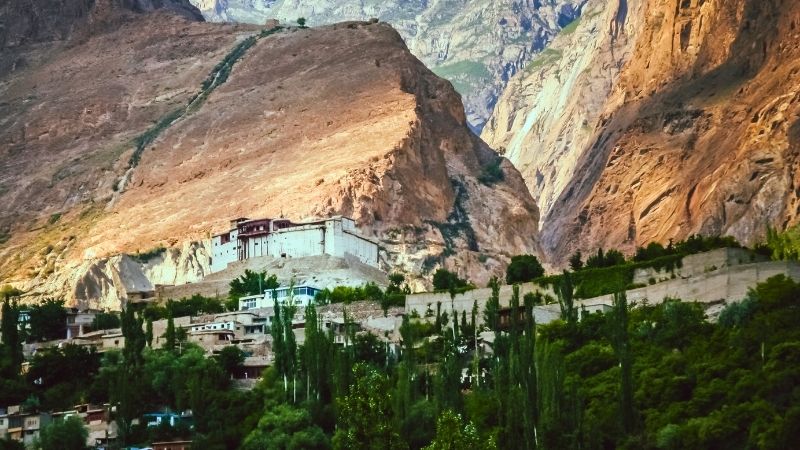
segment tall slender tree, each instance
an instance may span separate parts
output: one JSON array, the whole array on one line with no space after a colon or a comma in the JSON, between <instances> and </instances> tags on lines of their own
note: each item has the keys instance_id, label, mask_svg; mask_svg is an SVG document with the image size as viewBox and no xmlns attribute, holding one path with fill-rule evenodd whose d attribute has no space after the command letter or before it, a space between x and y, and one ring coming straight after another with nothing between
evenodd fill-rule
<instances>
[{"instance_id":1,"label":"tall slender tree","mask_svg":"<svg viewBox=\"0 0 800 450\"><path fill-rule=\"evenodd\" d=\"M163 348L168 351L174 351L176 347L176 333L173 316L172 309L172 305L170 300L167 306L167 324L165 332L164 337L165 342Z\"/></svg>"},{"instance_id":2,"label":"tall slender tree","mask_svg":"<svg viewBox=\"0 0 800 450\"><path fill-rule=\"evenodd\" d=\"M153 334L153 323L152 318L148 317L146 319L146 329L145 334L146 344L148 348L152 348Z\"/></svg>"},{"instance_id":3,"label":"tall slender tree","mask_svg":"<svg viewBox=\"0 0 800 450\"><path fill-rule=\"evenodd\" d=\"M574 288L571 275L568 271L564 271L560 282L557 287L557 295L561 312L561 318L567 323L568 327L571 331L575 328L578 318L578 311L575 307L574 302Z\"/></svg>"},{"instance_id":4,"label":"tall slender tree","mask_svg":"<svg viewBox=\"0 0 800 450\"><path fill-rule=\"evenodd\" d=\"M16 376L20 373L21 365L23 361L22 344L19 335L19 330L18 326L19 314L16 304L12 304L10 295L6 294L2 307L2 324L0 325L2 336L2 345L0 348L0 369L5 369L5 376L11 378Z\"/></svg>"},{"instance_id":5,"label":"tall slender tree","mask_svg":"<svg viewBox=\"0 0 800 450\"><path fill-rule=\"evenodd\" d=\"M274 364L278 373L283 379L284 389L284 393L288 391L287 363L285 341L284 337L285 331L283 324L283 316L281 304L278 300L276 296L272 295L274 299L273 318L271 326L272 344L272 350L274 357Z\"/></svg>"},{"instance_id":6,"label":"tall slender tree","mask_svg":"<svg viewBox=\"0 0 800 450\"><path fill-rule=\"evenodd\" d=\"M627 434L632 433L634 426L633 389L632 382L632 359L628 327L629 320L628 315L628 305L626 295L624 291L615 294L613 308L611 316L611 342L619 362L620 368L619 394L620 398L620 419L623 431Z\"/></svg>"},{"instance_id":7,"label":"tall slender tree","mask_svg":"<svg viewBox=\"0 0 800 450\"><path fill-rule=\"evenodd\" d=\"M124 339L123 358L115 376L111 383L109 396L116 409L116 418L119 428L120 439L124 445L131 434L133 422L143 411L144 403L143 395L145 391L144 382L144 363L143 350L146 344L145 334L142 329L143 321L142 315L136 316L131 305L123 309L121 320L122 333Z\"/></svg>"}]
</instances>

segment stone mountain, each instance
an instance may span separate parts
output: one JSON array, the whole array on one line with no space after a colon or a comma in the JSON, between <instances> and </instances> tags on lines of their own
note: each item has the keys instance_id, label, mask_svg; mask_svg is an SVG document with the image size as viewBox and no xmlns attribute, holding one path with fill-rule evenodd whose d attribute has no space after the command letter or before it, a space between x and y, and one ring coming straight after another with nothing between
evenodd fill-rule
<instances>
[{"instance_id":1,"label":"stone mountain","mask_svg":"<svg viewBox=\"0 0 800 450\"><path fill-rule=\"evenodd\" d=\"M542 50L562 28L575 20L580 14L582 5L588 0L538 0L521 2L508 0L466 0L403 1L395 0L365 2L361 1L277 0L260 1L242 0L192 0L208 20L263 24L267 19L274 18L287 23L293 23L302 16L313 26L351 20L366 20L373 17L389 23L400 32L412 52L437 74L451 81L464 99L468 120L473 128L479 130L483 127L507 81L527 63L533 55Z\"/></svg>"},{"instance_id":2,"label":"stone mountain","mask_svg":"<svg viewBox=\"0 0 800 450\"><path fill-rule=\"evenodd\" d=\"M482 138L505 154L519 168L542 211L542 237L544 250L555 263L563 263L572 250L616 247L628 251L647 242L684 238L691 233L730 234L748 245L762 238L768 226L782 228L798 221L800 187L797 172L800 139L800 3L789 0L694 0L590 1L574 31L562 35L510 82Z\"/></svg>"},{"instance_id":3,"label":"stone mountain","mask_svg":"<svg viewBox=\"0 0 800 450\"><path fill-rule=\"evenodd\" d=\"M409 52L399 34L386 24L355 22L312 29L263 30L256 26L206 23L171 7L144 13L136 2L98 1L78 12L64 33L37 35L39 28L4 48L3 61L14 59L0 74L0 193L1 269L4 279L40 295L61 295L72 301L96 302L95 292L107 292L124 261L106 259L121 253L145 253L162 245L173 249L162 268L143 268L144 273L168 273L152 283L188 282L205 274L203 240L223 229L230 217L284 215L297 219L334 214L352 215L367 232L383 240L383 260L409 272L423 273L443 264L480 282L502 269L510 254L537 252L538 211L517 171L468 130L461 100L450 84L434 75Z\"/></svg>"}]
</instances>

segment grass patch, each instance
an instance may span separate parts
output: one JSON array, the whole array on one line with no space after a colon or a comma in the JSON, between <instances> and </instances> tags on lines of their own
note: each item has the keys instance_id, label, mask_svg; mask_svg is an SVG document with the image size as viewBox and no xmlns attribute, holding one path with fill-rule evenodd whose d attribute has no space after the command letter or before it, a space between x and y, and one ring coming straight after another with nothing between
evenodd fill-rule
<instances>
[{"instance_id":1,"label":"grass patch","mask_svg":"<svg viewBox=\"0 0 800 450\"><path fill-rule=\"evenodd\" d=\"M433 72L440 77L448 78L455 77L486 78L490 77L491 74L487 67L481 62L465 60L450 64L443 65L433 69Z\"/></svg>"},{"instance_id":2,"label":"grass patch","mask_svg":"<svg viewBox=\"0 0 800 450\"><path fill-rule=\"evenodd\" d=\"M527 65L524 70L527 73L531 73L530 72L546 66L552 65L563 57L563 53L559 50L554 49L550 48L547 48L541 52L533 59Z\"/></svg>"},{"instance_id":3,"label":"grass patch","mask_svg":"<svg viewBox=\"0 0 800 450\"><path fill-rule=\"evenodd\" d=\"M433 68L432 71L438 76L446 79L451 82L456 91L462 94L472 91L474 86L478 85L483 80L491 78L491 72L483 63L475 61L460 61L452 64L448 64Z\"/></svg>"},{"instance_id":4,"label":"grass patch","mask_svg":"<svg viewBox=\"0 0 800 450\"><path fill-rule=\"evenodd\" d=\"M183 115L183 109L179 109L171 112L163 117L153 126L146 131L135 138L134 141L135 149L129 160L129 167L132 168L137 166L141 159L141 156L146 147L150 145L162 132L168 128Z\"/></svg>"},{"instance_id":5,"label":"grass patch","mask_svg":"<svg viewBox=\"0 0 800 450\"><path fill-rule=\"evenodd\" d=\"M576 31L580 23L581 19L580 17L579 17L574 20L564 27L562 29L560 33L562 35L570 35Z\"/></svg>"},{"instance_id":6,"label":"grass patch","mask_svg":"<svg viewBox=\"0 0 800 450\"><path fill-rule=\"evenodd\" d=\"M144 252L133 254L135 255L128 255L135 260L141 263L145 263L152 259L153 259L162 255L166 252L166 248L163 246L158 246Z\"/></svg>"}]
</instances>

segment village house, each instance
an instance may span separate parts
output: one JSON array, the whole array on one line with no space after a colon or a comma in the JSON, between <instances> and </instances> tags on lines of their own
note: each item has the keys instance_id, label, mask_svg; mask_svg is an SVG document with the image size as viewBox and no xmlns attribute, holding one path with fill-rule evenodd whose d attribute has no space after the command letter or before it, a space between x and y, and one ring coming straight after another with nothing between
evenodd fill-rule
<instances>
[{"instance_id":1,"label":"village house","mask_svg":"<svg viewBox=\"0 0 800 450\"><path fill-rule=\"evenodd\" d=\"M305 285L291 287L283 287L267 291L262 294L241 297L239 300L239 310L243 311L252 309L274 307L276 298L279 304L284 305L289 302L298 307L305 307L313 301L321 289Z\"/></svg>"},{"instance_id":2,"label":"village house","mask_svg":"<svg viewBox=\"0 0 800 450\"><path fill-rule=\"evenodd\" d=\"M65 308L66 312L66 339L70 339L76 336L79 336L90 330L95 318L97 314L103 312L99 310L81 310L77 308Z\"/></svg>"},{"instance_id":3,"label":"village house","mask_svg":"<svg viewBox=\"0 0 800 450\"><path fill-rule=\"evenodd\" d=\"M26 447L31 445L38 439L41 428L50 422L51 418L50 414L42 412L28 411L23 410L19 405L8 406L5 410L0 410L0 438L14 440L18 442L22 442Z\"/></svg>"},{"instance_id":4,"label":"village house","mask_svg":"<svg viewBox=\"0 0 800 450\"><path fill-rule=\"evenodd\" d=\"M143 415L143 420L147 427L157 427L166 424L171 427L175 427L182 423L188 426L191 426L192 418L190 414L180 414L172 412L160 412L156 413L148 413Z\"/></svg>"},{"instance_id":5,"label":"village house","mask_svg":"<svg viewBox=\"0 0 800 450\"><path fill-rule=\"evenodd\" d=\"M288 258L327 255L343 258L349 256L357 258L360 262L378 268L378 242L361 235L352 219L338 216L327 219L298 223L285 219L257 219L239 218L231 221L229 231L211 237L212 250L211 271L215 273L226 268L230 263L256 257Z\"/></svg>"},{"instance_id":6,"label":"village house","mask_svg":"<svg viewBox=\"0 0 800 450\"><path fill-rule=\"evenodd\" d=\"M155 442L151 444L152 450L190 450L191 448L192 441L188 440L180 440L178 441L173 441Z\"/></svg>"}]
</instances>

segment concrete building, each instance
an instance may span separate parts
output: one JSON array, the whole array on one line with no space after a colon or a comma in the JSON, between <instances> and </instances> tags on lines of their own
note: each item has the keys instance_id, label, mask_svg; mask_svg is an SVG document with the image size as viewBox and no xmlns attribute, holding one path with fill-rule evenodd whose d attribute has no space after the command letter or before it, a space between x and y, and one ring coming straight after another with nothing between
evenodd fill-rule
<instances>
[{"instance_id":1,"label":"concrete building","mask_svg":"<svg viewBox=\"0 0 800 450\"><path fill-rule=\"evenodd\" d=\"M274 307L275 299L282 305L290 302L299 307L305 307L315 299L316 294L322 291L315 287L307 286L306 285L293 287L283 287L272 290L267 290L264 294L241 297L239 300L239 310L242 311L253 309Z\"/></svg>"},{"instance_id":2,"label":"concrete building","mask_svg":"<svg viewBox=\"0 0 800 450\"><path fill-rule=\"evenodd\" d=\"M32 446L34 442L38 439L41 428L50 422L51 417L48 413L25 411L18 405L10 406L4 411L0 411L0 438L12 440L23 443L27 447Z\"/></svg>"},{"instance_id":3,"label":"concrete building","mask_svg":"<svg viewBox=\"0 0 800 450\"><path fill-rule=\"evenodd\" d=\"M72 339L72 338L83 334L90 329L96 315L103 312L99 310L81 310L77 308L65 308L67 316L66 321L66 339Z\"/></svg>"},{"instance_id":4,"label":"concrete building","mask_svg":"<svg viewBox=\"0 0 800 450\"><path fill-rule=\"evenodd\" d=\"M233 320L227 321L218 321L207 323L192 325L191 330L192 332L205 331L228 330L239 334L243 334L242 326Z\"/></svg>"},{"instance_id":5,"label":"concrete building","mask_svg":"<svg viewBox=\"0 0 800 450\"><path fill-rule=\"evenodd\" d=\"M212 249L211 272L217 272L226 268L228 264L254 257L269 256L277 258L284 258L316 256L325 254L342 258L350 254L363 263L374 267L378 267L378 241L360 235L352 219L338 216L326 219L300 223L294 223L286 219L254 219L240 218L232 220L230 231L212 236Z\"/></svg>"}]
</instances>

